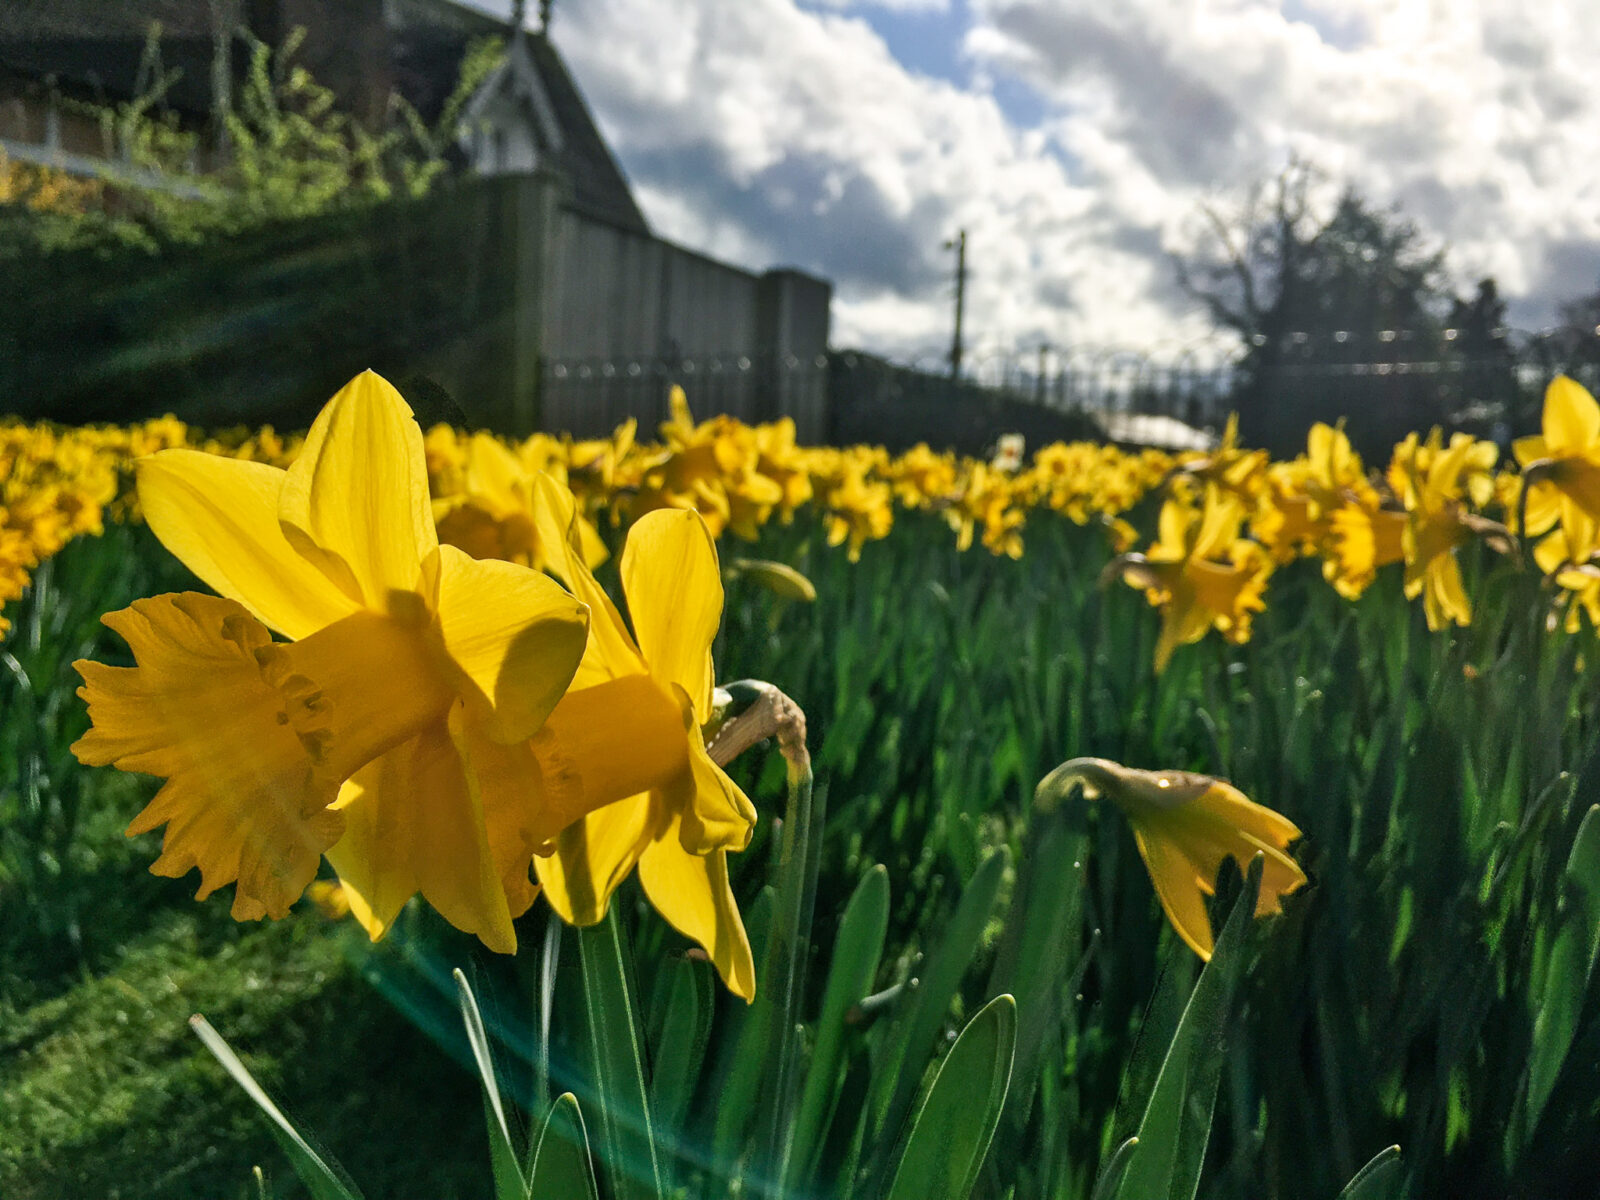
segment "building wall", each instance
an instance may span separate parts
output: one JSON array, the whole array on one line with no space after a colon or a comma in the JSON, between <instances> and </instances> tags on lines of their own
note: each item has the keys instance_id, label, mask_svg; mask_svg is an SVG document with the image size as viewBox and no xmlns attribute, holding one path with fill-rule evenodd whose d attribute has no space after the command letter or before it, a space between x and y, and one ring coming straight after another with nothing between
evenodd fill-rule
<instances>
[{"instance_id":1,"label":"building wall","mask_svg":"<svg viewBox=\"0 0 1600 1200\"><path fill-rule=\"evenodd\" d=\"M825 430L825 355L829 330L830 284L790 270L759 275L715 260L658 238L625 230L558 203L551 218L543 298L540 387L540 425L584 436L604 433L631 416L648 432L666 414L667 391L673 382L683 385L697 415L726 412L752 422L793 415L804 437L821 438Z\"/></svg>"}]
</instances>

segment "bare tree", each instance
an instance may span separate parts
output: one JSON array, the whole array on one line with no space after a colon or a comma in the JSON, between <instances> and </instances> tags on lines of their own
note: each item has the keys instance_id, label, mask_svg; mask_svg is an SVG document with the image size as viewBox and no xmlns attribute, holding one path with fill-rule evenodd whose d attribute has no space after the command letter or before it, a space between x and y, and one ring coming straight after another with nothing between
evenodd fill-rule
<instances>
[{"instance_id":1,"label":"bare tree","mask_svg":"<svg viewBox=\"0 0 1600 1200\"><path fill-rule=\"evenodd\" d=\"M1306 161L1294 158L1277 176L1255 186L1236 210L1207 204L1200 211L1208 235L1196 255L1175 263L1181 287L1204 306L1219 328L1236 333L1244 347L1242 383L1234 398L1246 436L1277 451L1292 452L1313 420L1348 418L1353 438L1376 451L1405 421L1412 427L1439 420L1451 404L1436 376L1410 370L1413 364L1439 361L1445 352L1444 316L1453 300L1445 279L1443 250L1428 248L1419 230L1397 210L1376 208L1350 186L1320 204L1319 197L1332 191L1326 176Z\"/></svg>"}]
</instances>

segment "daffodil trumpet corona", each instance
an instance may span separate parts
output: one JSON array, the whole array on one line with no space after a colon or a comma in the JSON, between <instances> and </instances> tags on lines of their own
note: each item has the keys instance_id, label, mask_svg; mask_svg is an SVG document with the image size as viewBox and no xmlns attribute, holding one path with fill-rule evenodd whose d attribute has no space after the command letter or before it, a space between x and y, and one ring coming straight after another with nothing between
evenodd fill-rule
<instances>
[{"instance_id":1,"label":"daffodil trumpet corona","mask_svg":"<svg viewBox=\"0 0 1600 1200\"><path fill-rule=\"evenodd\" d=\"M1286 849L1301 833L1287 818L1252 801L1226 781L1191 772L1139 770L1100 758L1073 758L1054 769L1036 788L1035 807L1043 812L1063 802L1076 784L1090 800L1103 796L1113 802L1128 821L1166 916L1182 940L1207 962L1214 946L1204 897L1214 893L1214 881L1224 860L1231 857L1243 871L1258 854L1264 858L1262 881L1256 908L1257 917L1281 912L1281 898L1307 883L1305 874Z\"/></svg>"}]
</instances>

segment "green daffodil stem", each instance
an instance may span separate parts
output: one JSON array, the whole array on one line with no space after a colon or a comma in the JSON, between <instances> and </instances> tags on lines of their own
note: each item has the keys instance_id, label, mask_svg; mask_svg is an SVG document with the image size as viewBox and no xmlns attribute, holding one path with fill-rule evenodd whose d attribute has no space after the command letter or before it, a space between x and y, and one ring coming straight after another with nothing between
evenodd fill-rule
<instances>
[{"instance_id":1,"label":"green daffodil stem","mask_svg":"<svg viewBox=\"0 0 1600 1200\"><path fill-rule=\"evenodd\" d=\"M766 1175L779 1180L798 1070L795 1030L798 1000L804 986L805 948L809 943L819 867L824 804L813 790L804 714L795 702L771 684L748 680L725 685L729 703L722 706L722 721L706 744L712 760L722 766L759 741L775 737L787 767L788 798L773 881L777 899L773 928L759 978L757 1005L766 1010L757 1017L769 1023L767 1045L777 1048L776 1067L763 1094L756 1134L765 1150Z\"/></svg>"}]
</instances>

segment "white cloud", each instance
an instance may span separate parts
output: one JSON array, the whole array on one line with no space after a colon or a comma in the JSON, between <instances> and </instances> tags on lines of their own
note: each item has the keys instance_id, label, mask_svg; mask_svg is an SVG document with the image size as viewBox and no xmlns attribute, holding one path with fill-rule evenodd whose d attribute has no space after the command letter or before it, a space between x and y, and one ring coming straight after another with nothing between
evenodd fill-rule
<instances>
[{"instance_id":1,"label":"white cloud","mask_svg":"<svg viewBox=\"0 0 1600 1200\"><path fill-rule=\"evenodd\" d=\"M848 9L880 8L889 11L905 13L920 12L948 12L951 6L951 0L809 0L815 7L841 10Z\"/></svg>"},{"instance_id":2,"label":"white cloud","mask_svg":"<svg viewBox=\"0 0 1600 1200\"><path fill-rule=\"evenodd\" d=\"M1432 238L1446 240L1461 283L1490 272L1531 317L1596 282L1600 267L1600 156L1591 151L1600 95L1589 79L1600 56L1600 8L1585 0L1486 0L1452 5L1395 0L973 0L964 54L973 71L961 84L926 77L899 64L851 0L827 0L841 12L798 7L795 0L594 0L560 10L554 31L655 227L667 236L754 267L786 262L836 281L835 341L906 356L943 354L949 343L951 255L941 245L959 227L969 233L968 331L976 350L1084 343L1179 347L1207 338L1209 325L1178 293L1167 255L1193 244L1197 205L1260 180L1299 152L1383 204L1396 200ZM995 95L1001 86L1026 88L1044 103L1036 128L1018 128ZM881 0L896 8L944 6L944 0Z\"/></svg>"},{"instance_id":3,"label":"white cloud","mask_svg":"<svg viewBox=\"0 0 1600 1200\"><path fill-rule=\"evenodd\" d=\"M1115 7L1072 0L977 0L979 19L968 43L974 53L1021 73L1050 98L1062 146L1087 162L1094 183L1130 221L1160 225L1170 239L1203 194L1262 177L1296 151L1381 203L1398 202L1427 234L1446 243L1460 283L1490 272L1534 319L1574 290L1594 286L1600 267L1600 160L1592 152L1592 132L1600 118L1600 94L1588 80L1600 51L1600 9L1584 0L1529 5L1518 0L1482 0L1474 5L1423 4L1402 0L1132 0Z\"/></svg>"}]
</instances>

